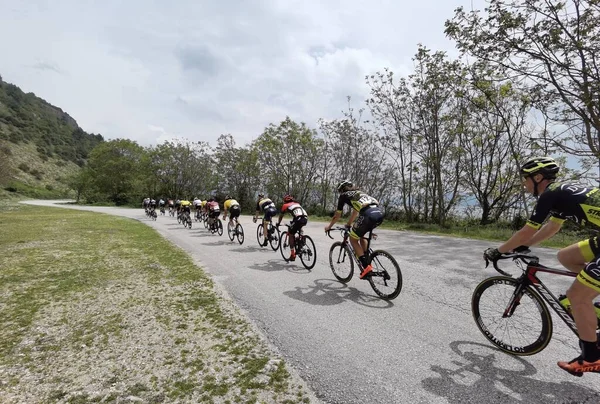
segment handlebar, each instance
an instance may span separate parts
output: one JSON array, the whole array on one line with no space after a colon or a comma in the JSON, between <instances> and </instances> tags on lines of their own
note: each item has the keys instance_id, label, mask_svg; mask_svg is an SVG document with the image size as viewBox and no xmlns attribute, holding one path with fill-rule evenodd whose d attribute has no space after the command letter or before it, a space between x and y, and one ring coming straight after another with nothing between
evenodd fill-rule
<instances>
[{"instance_id":1,"label":"handlebar","mask_svg":"<svg viewBox=\"0 0 600 404\"><path fill-rule=\"evenodd\" d=\"M349 232L349 228L345 226L337 226L330 229L330 230L325 232L330 239L332 239L334 238L330 235L331 231L340 231L343 237Z\"/></svg>"},{"instance_id":2,"label":"handlebar","mask_svg":"<svg viewBox=\"0 0 600 404\"><path fill-rule=\"evenodd\" d=\"M495 260L491 261L492 264L495 270L505 276L513 277L512 275L504 271L498 267L497 261L507 259L520 260L527 265L539 265L539 257L532 255L530 250L529 249L521 251L509 253L505 253ZM486 269L489 265L490 261L486 258L485 260L486 264Z\"/></svg>"},{"instance_id":3,"label":"handlebar","mask_svg":"<svg viewBox=\"0 0 600 404\"><path fill-rule=\"evenodd\" d=\"M352 227L342 226L336 226L325 232L327 236L331 239L333 239L334 238L330 235L331 231L340 231L342 236L342 237L346 237L349 232L351 228ZM376 240L378 236L377 235L376 233L372 233L371 235L371 239ZM367 239L364 237L362 237L362 239Z\"/></svg>"}]
</instances>

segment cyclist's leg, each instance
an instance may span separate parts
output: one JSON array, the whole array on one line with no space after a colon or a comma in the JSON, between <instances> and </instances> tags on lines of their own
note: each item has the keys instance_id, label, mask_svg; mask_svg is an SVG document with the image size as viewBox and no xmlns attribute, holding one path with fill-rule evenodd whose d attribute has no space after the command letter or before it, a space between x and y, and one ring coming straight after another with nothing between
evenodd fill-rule
<instances>
[{"instance_id":1,"label":"cyclist's leg","mask_svg":"<svg viewBox=\"0 0 600 404\"><path fill-rule=\"evenodd\" d=\"M593 301L600 293L600 250L597 236L576 244L580 250L579 255L590 261L580 273L567 292L567 296L570 300L572 312L578 331L582 352L581 356L569 362L559 362L558 365L562 368L573 373L580 373L584 371L600 371L600 352L598 348L596 330L598 322L597 316L594 308ZM573 251L571 255L576 258L577 254ZM573 250L571 246L566 248ZM563 259L566 259L563 252Z\"/></svg>"},{"instance_id":2,"label":"cyclist's leg","mask_svg":"<svg viewBox=\"0 0 600 404\"><path fill-rule=\"evenodd\" d=\"M573 272L578 273L593 259L595 255L593 251L598 249L598 241L596 237L573 244L560 250L557 255L558 260L564 267Z\"/></svg>"}]
</instances>

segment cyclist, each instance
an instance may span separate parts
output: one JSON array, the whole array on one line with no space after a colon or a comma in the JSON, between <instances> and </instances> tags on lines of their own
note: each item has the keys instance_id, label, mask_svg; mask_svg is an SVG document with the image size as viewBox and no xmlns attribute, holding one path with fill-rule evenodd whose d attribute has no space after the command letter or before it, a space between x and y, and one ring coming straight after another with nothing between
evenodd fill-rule
<instances>
[{"instance_id":1,"label":"cyclist","mask_svg":"<svg viewBox=\"0 0 600 404\"><path fill-rule=\"evenodd\" d=\"M186 213L190 214L191 212L191 202L188 200L185 199L180 201L180 209L181 215L184 215Z\"/></svg>"},{"instance_id":2,"label":"cyclist","mask_svg":"<svg viewBox=\"0 0 600 404\"><path fill-rule=\"evenodd\" d=\"M598 188L585 186L575 183L557 182L556 177L560 168L552 157L536 157L526 161L520 168L523 187L537 199L536 207L526 224L507 241L497 248L489 248L484 251L484 259L496 260L504 253L526 246L534 245L551 237L558 232L567 219L585 226L591 224L600 228L600 193ZM600 351L597 345L597 337L596 333L597 319L592 300L600 294L600 237L595 236L591 238L561 249L557 256L559 262L571 271L579 274L567 292L567 296L570 301L572 313L578 330L581 355L568 362L558 362L558 366L573 374L580 375L584 372L600 372Z\"/></svg>"},{"instance_id":3,"label":"cyclist","mask_svg":"<svg viewBox=\"0 0 600 404\"><path fill-rule=\"evenodd\" d=\"M149 211L150 213L154 211L155 211L157 202L153 197L150 201L149 206Z\"/></svg>"},{"instance_id":4,"label":"cyclist","mask_svg":"<svg viewBox=\"0 0 600 404\"><path fill-rule=\"evenodd\" d=\"M174 203L174 207L176 212L177 219L178 217L178 220L181 214L181 200L178 198L177 198Z\"/></svg>"},{"instance_id":5,"label":"cyclist","mask_svg":"<svg viewBox=\"0 0 600 404\"><path fill-rule=\"evenodd\" d=\"M201 200L199 198L195 197L194 197L193 201L193 205L195 212L195 219L199 220L198 219L200 218L201 204Z\"/></svg>"},{"instance_id":6,"label":"cyclist","mask_svg":"<svg viewBox=\"0 0 600 404\"><path fill-rule=\"evenodd\" d=\"M220 208L219 204L213 197L209 198L205 206L206 209L208 213L208 220L209 228L213 231L213 227L214 219L218 218L218 217L220 213Z\"/></svg>"},{"instance_id":7,"label":"cyclist","mask_svg":"<svg viewBox=\"0 0 600 404\"><path fill-rule=\"evenodd\" d=\"M360 279L364 279L372 271L372 267L366 254L367 240L362 238L364 235L378 226L383 222L383 213L376 199L359 190L351 181L345 180L338 184L337 190L340 194L337 205L337 209L329 224L325 228L326 232L331 230L331 228L341 217L344 205L348 205L353 209L346 225L350 230L349 234L351 244L363 267L363 269L360 275Z\"/></svg>"},{"instance_id":8,"label":"cyclist","mask_svg":"<svg viewBox=\"0 0 600 404\"><path fill-rule=\"evenodd\" d=\"M167 201L168 208L169 210L170 215L171 213L174 209L174 200L171 198L170 197Z\"/></svg>"},{"instance_id":9,"label":"cyclist","mask_svg":"<svg viewBox=\"0 0 600 404\"><path fill-rule=\"evenodd\" d=\"M261 211L261 209L264 214L263 221L263 232L264 240L262 246L268 246L268 223L271 222L272 217L277 214L277 210L275 205L272 200L268 198L263 194L259 194L257 199L256 210L253 220L255 223Z\"/></svg>"},{"instance_id":10,"label":"cyclist","mask_svg":"<svg viewBox=\"0 0 600 404\"><path fill-rule=\"evenodd\" d=\"M233 219L238 218L241 213L241 208L237 200L233 199L231 196L227 195L224 202L224 207L223 220L227 220L227 213L229 213L229 222L233 227Z\"/></svg>"},{"instance_id":11,"label":"cyclist","mask_svg":"<svg viewBox=\"0 0 600 404\"><path fill-rule=\"evenodd\" d=\"M142 206L146 212L147 213L150 202L150 198L148 197L147 197L143 199Z\"/></svg>"},{"instance_id":12,"label":"cyclist","mask_svg":"<svg viewBox=\"0 0 600 404\"><path fill-rule=\"evenodd\" d=\"M289 232L290 256L290 261L294 261L296 257L295 246L295 234L301 230L307 223L308 219L307 213L298 202L294 200L293 196L289 195L285 195L283 198L283 204L278 219L277 226L280 226L283 217L286 213L290 213L292 216L292 220L290 224Z\"/></svg>"}]
</instances>

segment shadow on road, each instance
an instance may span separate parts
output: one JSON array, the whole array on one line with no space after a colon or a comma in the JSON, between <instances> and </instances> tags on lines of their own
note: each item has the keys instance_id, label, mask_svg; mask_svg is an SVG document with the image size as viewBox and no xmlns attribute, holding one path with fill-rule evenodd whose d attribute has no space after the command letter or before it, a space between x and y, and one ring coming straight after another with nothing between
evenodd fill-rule
<instances>
[{"instance_id":1,"label":"shadow on road","mask_svg":"<svg viewBox=\"0 0 600 404\"><path fill-rule=\"evenodd\" d=\"M329 306L340 304L346 301L351 301L358 304L369 307L383 309L390 308L394 306L393 302L383 300L374 295L367 294L355 288L349 286L338 281L329 279L316 279L313 285L302 287L297 286L294 290L282 292L287 296L299 301L314 305Z\"/></svg>"},{"instance_id":2,"label":"shadow on road","mask_svg":"<svg viewBox=\"0 0 600 404\"><path fill-rule=\"evenodd\" d=\"M286 263L282 261L284 260L278 259L276 260L270 260L264 263L256 264L247 266L247 268L257 270L269 272L276 271L286 270Z\"/></svg>"},{"instance_id":3,"label":"shadow on road","mask_svg":"<svg viewBox=\"0 0 600 404\"><path fill-rule=\"evenodd\" d=\"M260 247L256 244L250 244L250 245L245 242L244 244L240 246L237 242L235 242L236 248L231 248L231 250L229 251L240 253L248 253L252 252L263 251L273 253L275 252L269 247L270 248L264 247Z\"/></svg>"},{"instance_id":4,"label":"shadow on road","mask_svg":"<svg viewBox=\"0 0 600 404\"><path fill-rule=\"evenodd\" d=\"M559 383L538 380L531 377L537 373L536 368L523 358L509 355L491 346L469 341L455 341L449 344L452 350L463 359L452 361L452 365L441 366L432 364L431 369L440 376L426 378L422 381L422 385L425 390L447 399L449 403L481 402L492 403L507 403L511 402L534 403L574 403L595 403L600 402L600 394L579 384L563 381ZM597 381L596 375L585 375L594 385ZM502 354L502 365L496 358Z\"/></svg>"}]
</instances>

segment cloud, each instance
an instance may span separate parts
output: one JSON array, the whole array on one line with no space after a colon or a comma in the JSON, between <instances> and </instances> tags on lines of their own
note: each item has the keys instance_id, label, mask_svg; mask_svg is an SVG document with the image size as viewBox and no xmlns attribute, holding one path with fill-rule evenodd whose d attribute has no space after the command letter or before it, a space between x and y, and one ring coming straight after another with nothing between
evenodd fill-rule
<instances>
[{"instance_id":1,"label":"cloud","mask_svg":"<svg viewBox=\"0 0 600 404\"><path fill-rule=\"evenodd\" d=\"M36 63L31 66L32 68L44 71L51 71L60 74L65 74L62 70L55 65L50 63L43 62L40 62Z\"/></svg>"},{"instance_id":2,"label":"cloud","mask_svg":"<svg viewBox=\"0 0 600 404\"><path fill-rule=\"evenodd\" d=\"M284 120L286 115L315 127L319 118L337 118L347 105L346 96L352 96L357 107L369 93L363 77L388 67L401 76L412 71L412 58L419 42L435 50L452 49L452 44L443 36L443 23L459 5L470 7L470 0L447 2L428 0L413 2L334 0L326 2L314 0L225 0L217 2L182 0L175 6L171 3L145 0L90 2L72 0L50 3L33 1L14 3L0 14L0 37L12 39L0 42L0 73L4 79L38 95L67 111L87 131L103 134L107 138L126 137L148 146L169 135L214 143L220 133L231 133L241 145L256 138L267 125Z\"/></svg>"}]
</instances>

